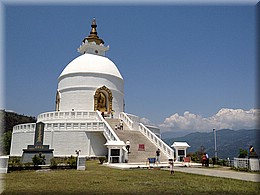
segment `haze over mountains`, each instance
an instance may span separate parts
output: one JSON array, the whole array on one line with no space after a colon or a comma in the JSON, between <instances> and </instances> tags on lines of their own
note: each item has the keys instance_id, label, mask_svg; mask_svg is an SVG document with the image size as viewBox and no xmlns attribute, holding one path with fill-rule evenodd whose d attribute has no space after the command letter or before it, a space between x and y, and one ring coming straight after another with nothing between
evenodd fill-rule
<instances>
[{"instance_id":1,"label":"haze over mountains","mask_svg":"<svg viewBox=\"0 0 260 195\"><path fill-rule=\"evenodd\" d=\"M233 157L238 157L240 148L248 151L250 146L253 145L258 155L260 152L259 142L258 140L260 129L243 130L237 130L223 129L221 130L217 130L216 134L217 140L217 146L218 156L220 159L224 159L228 158L233 159ZM176 141L184 141L188 143L191 147L187 149L187 153L191 152L192 153L198 151L203 147L210 157L214 157L214 137L213 132L195 132L184 135L181 135L181 132L174 133L181 136L177 137L170 137L172 134L168 132L162 134L162 138L168 145L172 145Z\"/></svg>"}]
</instances>

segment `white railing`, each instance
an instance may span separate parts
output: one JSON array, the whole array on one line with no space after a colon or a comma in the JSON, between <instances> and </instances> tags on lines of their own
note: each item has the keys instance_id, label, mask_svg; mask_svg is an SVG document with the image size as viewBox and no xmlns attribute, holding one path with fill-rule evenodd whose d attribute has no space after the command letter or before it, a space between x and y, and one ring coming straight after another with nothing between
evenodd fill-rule
<instances>
[{"instance_id":1,"label":"white railing","mask_svg":"<svg viewBox=\"0 0 260 195\"><path fill-rule=\"evenodd\" d=\"M108 141L120 141L119 137L116 134L104 118L102 117L101 112L97 111L96 113L97 113L99 119L104 123L104 128L103 126L104 131L103 133L105 137Z\"/></svg>"},{"instance_id":2,"label":"white railing","mask_svg":"<svg viewBox=\"0 0 260 195\"><path fill-rule=\"evenodd\" d=\"M126 113L122 112L119 114L119 119L123 121L128 127L129 129L133 130L134 128L134 123Z\"/></svg>"},{"instance_id":3,"label":"white railing","mask_svg":"<svg viewBox=\"0 0 260 195\"><path fill-rule=\"evenodd\" d=\"M102 118L101 112L97 111L97 114L99 118L103 123L104 121L104 130L103 134L107 140L108 141L120 141L119 137L118 137L114 131L103 117ZM122 159L122 163L123 161L124 163L125 159L128 159L128 152L125 146L122 147L122 148L124 152L122 153L120 158Z\"/></svg>"},{"instance_id":4,"label":"white railing","mask_svg":"<svg viewBox=\"0 0 260 195\"><path fill-rule=\"evenodd\" d=\"M174 157L174 150L164 142L157 136L144 125L141 123L139 123L139 131L144 135L153 143L169 158L173 159Z\"/></svg>"},{"instance_id":5,"label":"white railing","mask_svg":"<svg viewBox=\"0 0 260 195\"><path fill-rule=\"evenodd\" d=\"M239 168L249 168L249 159L245 158L234 158L234 167Z\"/></svg>"},{"instance_id":6,"label":"white railing","mask_svg":"<svg viewBox=\"0 0 260 195\"><path fill-rule=\"evenodd\" d=\"M73 130L88 131L103 131L104 129L104 122L83 122L77 123L69 122L65 122L63 123L45 123L45 125L44 129L50 131L50 130L59 131ZM13 128L13 132L17 133L20 132L24 132L35 131L35 123L29 123L27 124L23 124L14 126Z\"/></svg>"},{"instance_id":7,"label":"white railing","mask_svg":"<svg viewBox=\"0 0 260 195\"><path fill-rule=\"evenodd\" d=\"M36 124L34 123L27 123L25 124L20 124L13 127L13 132L23 132L34 131L35 127Z\"/></svg>"},{"instance_id":8,"label":"white railing","mask_svg":"<svg viewBox=\"0 0 260 195\"><path fill-rule=\"evenodd\" d=\"M248 169L252 171L259 171L260 169L260 159L256 158L234 158L234 167L237 168L244 168Z\"/></svg>"},{"instance_id":9,"label":"white railing","mask_svg":"<svg viewBox=\"0 0 260 195\"><path fill-rule=\"evenodd\" d=\"M139 117L135 115L126 113L126 114L130 119L133 123L133 129L139 129L140 117Z\"/></svg>"},{"instance_id":10,"label":"white railing","mask_svg":"<svg viewBox=\"0 0 260 195\"><path fill-rule=\"evenodd\" d=\"M77 123L73 123L67 122L69 123L46 123L44 129L48 131L64 131L68 130L77 131L100 131L102 132L104 128L104 123L102 122L95 122Z\"/></svg>"},{"instance_id":11,"label":"white railing","mask_svg":"<svg viewBox=\"0 0 260 195\"><path fill-rule=\"evenodd\" d=\"M46 122L50 120L64 120L71 119L86 120L90 120L101 121L97 119L99 118L98 117L97 112L93 111L56 111L52 112L46 112L39 115L38 114L37 121L38 122Z\"/></svg>"}]
</instances>

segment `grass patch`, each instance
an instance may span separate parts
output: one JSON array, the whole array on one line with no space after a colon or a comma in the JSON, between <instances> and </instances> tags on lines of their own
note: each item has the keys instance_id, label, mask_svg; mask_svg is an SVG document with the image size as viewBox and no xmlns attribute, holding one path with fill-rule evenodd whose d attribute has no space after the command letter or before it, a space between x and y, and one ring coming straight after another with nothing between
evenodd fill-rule
<instances>
[{"instance_id":1,"label":"grass patch","mask_svg":"<svg viewBox=\"0 0 260 195\"><path fill-rule=\"evenodd\" d=\"M131 170L119 170L106 167L99 164L99 161L87 161L87 167L86 171L68 170L53 170L45 172L27 171L14 172L10 173L5 176L5 189L3 194L64 194L259 194L258 187L259 183L250 182L230 179L196 175L177 172L175 176L171 176L169 171L159 170L141 170L137 169Z\"/></svg>"}]
</instances>

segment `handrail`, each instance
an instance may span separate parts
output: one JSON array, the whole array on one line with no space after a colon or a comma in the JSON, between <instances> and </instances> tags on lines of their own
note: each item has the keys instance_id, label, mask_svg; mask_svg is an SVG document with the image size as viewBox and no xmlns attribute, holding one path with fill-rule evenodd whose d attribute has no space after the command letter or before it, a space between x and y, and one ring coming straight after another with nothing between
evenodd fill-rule
<instances>
[{"instance_id":1,"label":"handrail","mask_svg":"<svg viewBox=\"0 0 260 195\"><path fill-rule=\"evenodd\" d=\"M122 112L120 112L119 117L119 119L123 121L128 127L129 129L133 130L133 128L134 124L133 126L134 123L126 113Z\"/></svg>"},{"instance_id":2,"label":"handrail","mask_svg":"<svg viewBox=\"0 0 260 195\"><path fill-rule=\"evenodd\" d=\"M96 111L98 118L105 124L104 127L104 131L103 133L107 140L112 141L120 141L119 137L118 137L114 131L103 117L102 118L101 112L97 111Z\"/></svg>"},{"instance_id":3,"label":"handrail","mask_svg":"<svg viewBox=\"0 0 260 195\"><path fill-rule=\"evenodd\" d=\"M19 132L30 131L34 131L36 123L25 123L23 124L19 124L14 126L13 128L13 132Z\"/></svg>"},{"instance_id":4,"label":"handrail","mask_svg":"<svg viewBox=\"0 0 260 195\"><path fill-rule=\"evenodd\" d=\"M61 122L45 123L45 125L44 130L47 131L52 130L65 131L69 130L82 131L103 131L104 129L104 122L98 121L91 121L87 122ZM25 124L20 124L13 127L13 133L26 132L34 132L35 130L36 123L29 123Z\"/></svg>"},{"instance_id":5,"label":"handrail","mask_svg":"<svg viewBox=\"0 0 260 195\"><path fill-rule=\"evenodd\" d=\"M141 123L139 123L139 131L144 135L153 143L169 158L174 158L174 150L164 142L149 129L144 125Z\"/></svg>"},{"instance_id":6,"label":"handrail","mask_svg":"<svg viewBox=\"0 0 260 195\"><path fill-rule=\"evenodd\" d=\"M97 111L96 111L99 118L103 123L104 121L105 126L104 124L104 129L103 134L108 141L120 141L119 137L118 137L114 131L110 126L106 120L102 117L101 112ZM124 151L124 156L125 157L121 156L123 162L126 159L128 159L128 151L124 145L122 148Z\"/></svg>"},{"instance_id":7,"label":"handrail","mask_svg":"<svg viewBox=\"0 0 260 195\"><path fill-rule=\"evenodd\" d=\"M47 112L39 114L37 118L37 122L41 122L39 121L45 122L49 120L53 121L53 119L60 120L74 119L81 120L97 120L97 115L95 111L54 111L52 112Z\"/></svg>"}]
</instances>

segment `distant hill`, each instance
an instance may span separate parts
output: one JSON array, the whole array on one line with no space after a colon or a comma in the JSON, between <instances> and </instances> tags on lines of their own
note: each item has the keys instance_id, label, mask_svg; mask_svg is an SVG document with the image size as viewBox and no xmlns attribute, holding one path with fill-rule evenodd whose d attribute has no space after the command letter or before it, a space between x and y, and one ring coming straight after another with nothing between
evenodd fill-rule
<instances>
[{"instance_id":1,"label":"distant hill","mask_svg":"<svg viewBox=\"0 0 260 195\"><path fill-rule=\"evenodd\" d=\"M31 116L27 116L15 113L16 112L9 112L4 110L0 110L0 115L4 117L1 117L1 119L5 122L1 123L4 125L1 128L1 132L3 132L3 133L8 131L12 131L13 127L14 126L19 124L28 123L32 123L36 122L36 118Z\"/></svg>"},{"instance_id":2,"label":"distant hill","mask_svg":"<svg viewBox=\"0 0 260 195\"><path fill-rule=\"evenodd\" d=\"M244 130L234 130L224 129L222 130L218 130L216 134L217 140L217 145L218 157L222 159L237 157L239 154L239 150L240 148L248 151L250 146L253 145L257 153L260 154L260 150L259 143L257 139L259 137L260 129ZM200 150L201 146L203 146L210 157L214 157L214 137L213 132L208 132L204 133L200 132L195 132L181 137L171 138L166 138L162 139L169 145L172 145L173 142L178 141L184 141L188 143L191 147L186 151L193 153Z\"/></svg>"},{"instance_id":3,"label":"distant hill","mask_svg":"<svg viewBox=\"0 0 260 195\"><path fill-rule=\"evenodd\" d=\"M34 123L36 122L36 118L31 116L27 116L18 114L14 112L9 112L4 110L0 110L0 118L1 122L0 129L0 135L1 133L0 141L1 149L3 150L0 150L0 155L4 154L7 155L9 154L11 143L11 139L13 126L20 124L29 123Z\"/></svg>"}]
</instances>

